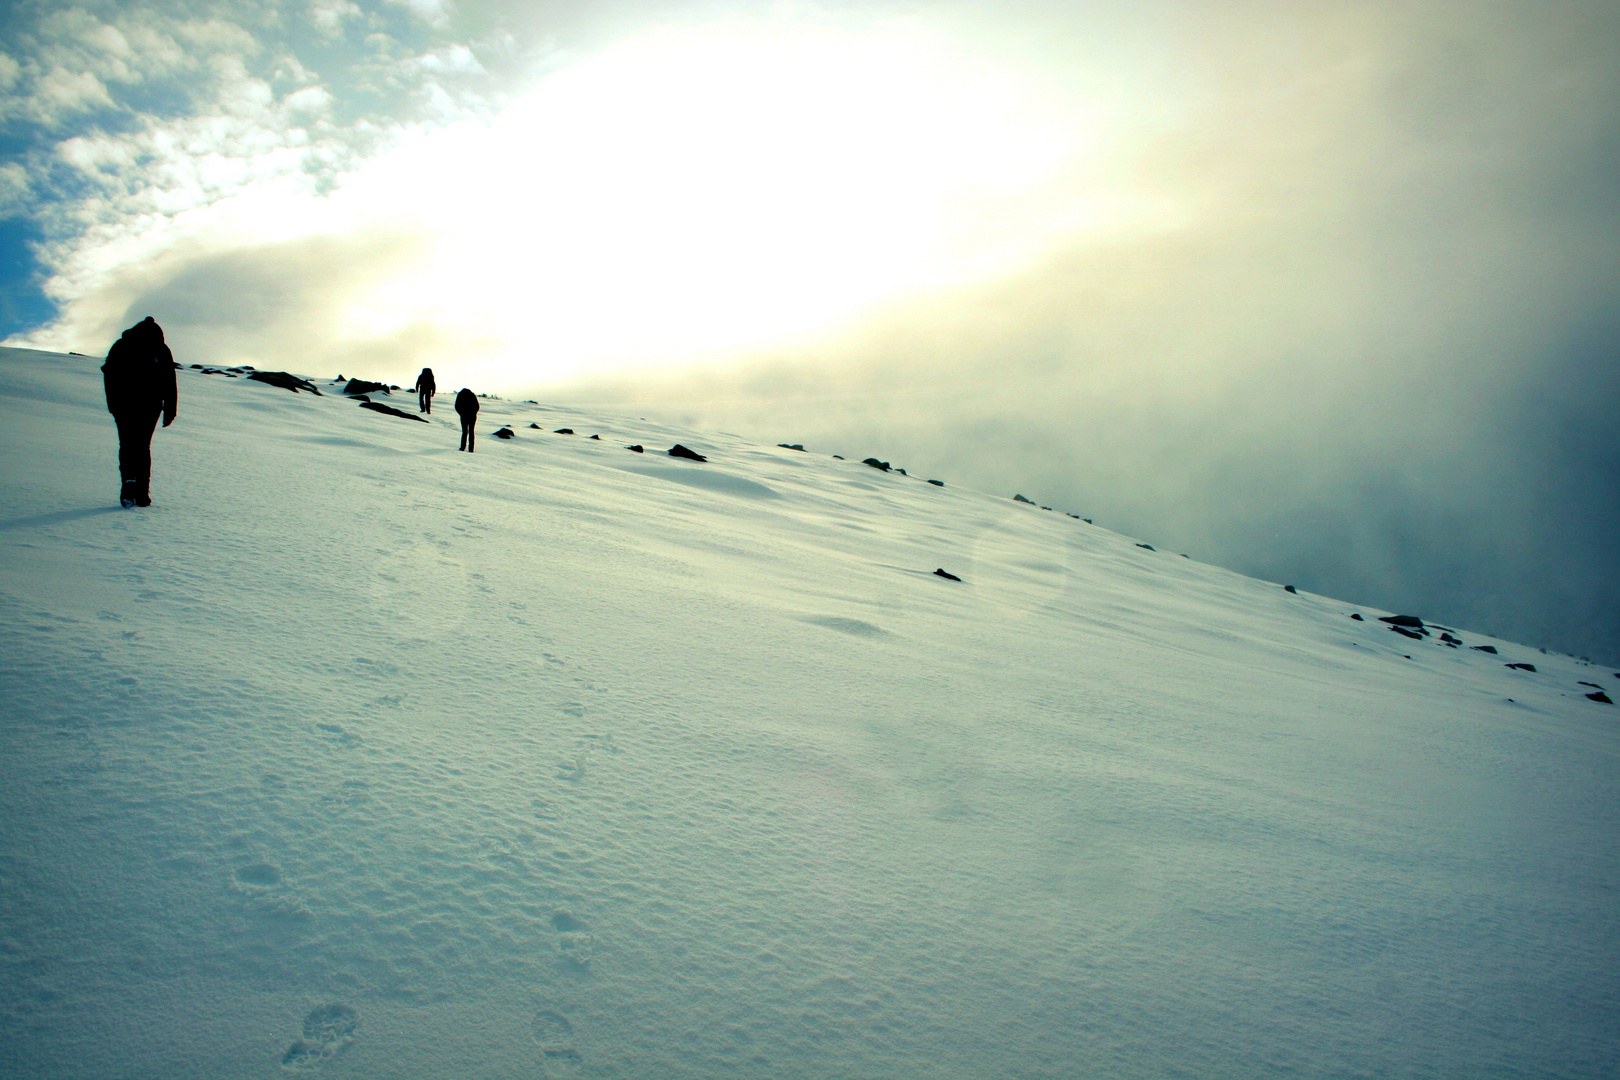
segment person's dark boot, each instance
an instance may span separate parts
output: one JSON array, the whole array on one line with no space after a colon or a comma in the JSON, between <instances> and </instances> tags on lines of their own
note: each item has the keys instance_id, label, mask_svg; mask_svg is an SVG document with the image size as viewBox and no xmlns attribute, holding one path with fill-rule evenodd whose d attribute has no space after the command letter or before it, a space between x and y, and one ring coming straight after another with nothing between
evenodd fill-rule
<instances>
[{"instance_id":1,"label":"person's dark boot","mask_svg":"<svg viewBox=\"0 0 1620 1080\"><path fill-rule=\"evenodd\" d=\"M138 484L133 481L125 481L122 485L120 497L121 507L128 508L135 506L140 493Z\"/></svg>"},{"instance_id":2,"label":"person's dark boot","mask_svg":"<svg viewBox=\"0 0 1620 1080\"><path fill-rule=\"evenodd\" d=\"M135 501L137 507L150 507L152 504L149 488L149 481L140 485Z\"/></svg>"}]
</instances>

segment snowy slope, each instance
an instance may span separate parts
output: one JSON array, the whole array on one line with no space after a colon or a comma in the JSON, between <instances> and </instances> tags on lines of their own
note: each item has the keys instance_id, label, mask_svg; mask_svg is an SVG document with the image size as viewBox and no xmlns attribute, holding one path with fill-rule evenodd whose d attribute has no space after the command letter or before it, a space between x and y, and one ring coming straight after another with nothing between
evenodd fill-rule
<instances>
[{"instance_id":1,"label":"snowy slope","mask_svg":"<svg viewBox=\"0 0 1620 1080\"><path fill-rule=\"evenodd\" d=\"M155 438L154 508L118 510L114 429L101 404L99 360L0 349L0 1075L38 1077L1268 1077L1599 1077L1620 1071L1619 710L1584 695L1620 696L1616 672L1461 631L1462 649L1397 636L1367 611L1197 563L1049 511L828 457L620 418L488 400L476 455L459 454L447 394L429 425L377 414L347 401L186 369L178 423ZM677 441L710 456L702 465L662 454Z\"/></svg>"}]
</instances>

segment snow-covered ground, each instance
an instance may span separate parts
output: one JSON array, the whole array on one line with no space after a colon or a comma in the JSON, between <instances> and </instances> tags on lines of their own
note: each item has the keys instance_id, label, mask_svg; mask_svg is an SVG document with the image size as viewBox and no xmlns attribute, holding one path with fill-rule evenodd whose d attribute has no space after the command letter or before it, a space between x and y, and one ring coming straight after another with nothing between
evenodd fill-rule
<instances>
[{"instance_id":1,"label":"snow-covered ground","mask_svg":"<svg viewBox=\"0 0 1620 1080\"><path fill-rule=\"evenodd\" d=\"M1394 634L1369 610L1236 575L1036 507L830 457L654 424L528 404L485 401L477 454L459 454L447 394L428 425L360 409L322 377L323 397L187 368L180 376L180 420L155 438L154 507L119 510L114 428L102 405L98 359L2 350L0 380L0 1075L45 1078L409 1077L844 1078L1600 1077L1620 1075L1620 706L1616 671L1457 630L1462 648ZM667 457L676 441L710 457L704 464Z\"/></svg>"}]
</instances>

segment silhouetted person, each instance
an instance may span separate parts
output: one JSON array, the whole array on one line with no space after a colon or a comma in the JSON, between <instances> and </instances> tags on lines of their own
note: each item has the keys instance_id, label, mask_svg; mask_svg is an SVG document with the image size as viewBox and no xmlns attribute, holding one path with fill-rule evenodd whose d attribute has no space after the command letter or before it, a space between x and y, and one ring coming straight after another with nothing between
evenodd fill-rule
<instances>
[{"instance_id":1,"label":"silhouetted person","mask_svg":"<svg viewBox=\"0 0 1620 1080\"><path fill-rule=\"evenodd\" d=\"M460 417L462 429L460 450L474 452L474 429L479 409L479 403L476 396L470 389L463 388L458 393L453 406Z\"/></svg>"},{"instance_id":2,"label":"silhouetted person","mask_svg":"<svg viewBox=\"0 0 1620 1080\"><path fill-rule=\"evenodd\" d=\"M160 415L166 428L176 419L177 387L173 357L158 325L150 316L125 331L109 350L103 369L107 407L112 414L119 433L119 462L122 485L120 499L123 506L150 506L151 441Z\"/></svg>"},{"instance_id":3,"label":"silhouetted person","mask_svg":"<svg viewBox=\"0 0 1620 1080\"><path fill-rule=\"evenodd\" d=\"M419 395L419 412L431 413L432 400L436 392L436 386L434 376L431 368L424 367L417 380L415 388Z\"/></svg>"}]
</instances>

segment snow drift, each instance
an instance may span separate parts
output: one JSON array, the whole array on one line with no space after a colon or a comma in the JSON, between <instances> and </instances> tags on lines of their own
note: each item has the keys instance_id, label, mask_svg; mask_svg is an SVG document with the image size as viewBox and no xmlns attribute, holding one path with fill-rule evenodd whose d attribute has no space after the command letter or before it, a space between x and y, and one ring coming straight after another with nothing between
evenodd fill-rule
<instances>
[{"instance_id":1,"label":"snow drift","mask_svg":"<svg viewBox=\"0 0 1620 1080\"><path fill-rule=\"evenodd\" d=\"M1101 1077L1602 1076L1620 1055L1616 729L1616 672L1451 628L1412 640L1351 605L1238 576L1043 509L821 454L527 403L484 401L478 453L457 454L454 414L421 424L357 407L323 378L321 397L224 373L181 372L179 421L155 438L154 508L118 510L114 439L94 358L0 350L0 739L0 1073L34 1077ZM709 460L667 457L677 442Z\"/></svg>"}]
</instances>

